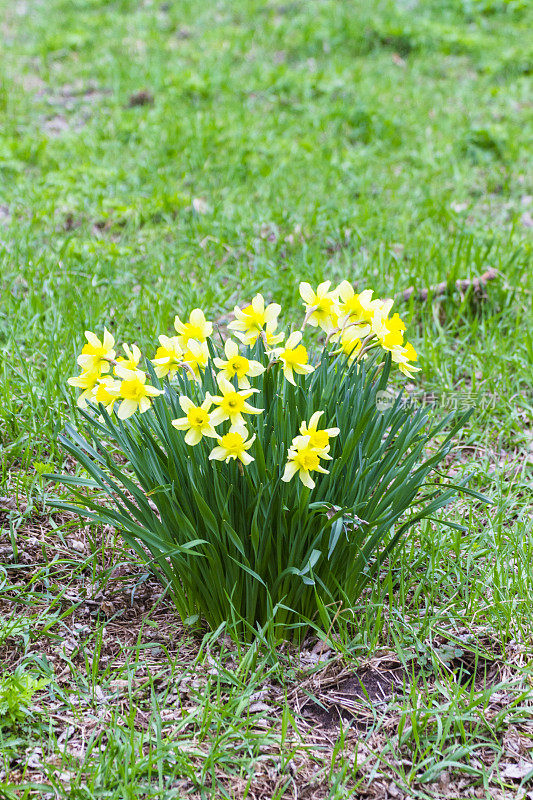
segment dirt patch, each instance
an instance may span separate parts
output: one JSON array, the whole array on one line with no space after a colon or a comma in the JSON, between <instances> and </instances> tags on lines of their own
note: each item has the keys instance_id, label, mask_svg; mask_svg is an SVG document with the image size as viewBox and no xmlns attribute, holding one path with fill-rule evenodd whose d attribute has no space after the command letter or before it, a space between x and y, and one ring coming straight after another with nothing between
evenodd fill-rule
<instances>
[{"instance_id":1,"label":"dirt patch","mask_svg":"<svg viewBox=\"0 0 533 800\"><path fill-rule=\"evenodd\" d=\"M139 106L152 105L154 104L154 97L152 93L145 89L132 94L129 98L127 106L131 108Z\"/></svg>"},{"instance_id":2,"label":"dirt patch","mask_svg":"<svg viewBox=\"0 0 533 800\"><path fill-rule=\"evenodd\" d=\"M53 88L43 85L36 93L36 97L50 106L50 113L42 116L42 129L48 136L55 137L62 135L69 130L78 131L84 127L95 112L97 106L111 94L111 90L100 87L91 82L85 83L81 81Z\"/></svg>"},{"instance_id":3,"label":"dirt patch","mask_svg":"<svg viewBox=\"0 0 533 800\"><path fill-rule=\"evenodd\" d=\"M65 84L61 86L53 88L47 87L42 88L37 92L37 96L44 99L51 106L60 107L67 111L71 111L83 105L85 106L95 104L111 94L111 90L100 86L92 81L87 82L78 81L71 84Z\"/></svg>"},{"instance_id":4,"label":"dirt patch","mask_svg":"<svg viewBox=\"0 0 533 800\"><path fill-rule=\"evenodd\" d=\"M410 678L405 668L400 664L387 669L381 669L370 666L363 667L349 674L342 673L328 685L323 684L315 689L305 687L299 696L296 706L308 724L330 731L337 730L342 722L349 722L359 729L364 730L375 721L376 717L385 715L389 705L394 699L405 694Z\"/></svg>"}]
</instances>

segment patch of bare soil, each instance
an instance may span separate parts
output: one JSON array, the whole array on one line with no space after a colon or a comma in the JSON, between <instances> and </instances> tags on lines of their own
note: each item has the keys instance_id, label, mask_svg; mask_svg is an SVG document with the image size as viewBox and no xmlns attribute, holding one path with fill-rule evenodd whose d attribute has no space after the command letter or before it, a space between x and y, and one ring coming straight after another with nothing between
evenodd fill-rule
<instances>
[{"instance_id":1,"label":"patch of bare soil","mask_svg":"<svg viewBox=\"0 0 533 800\"><path fill-rule=\"evenodd\" d=\"M154 95L148 90L144 89L136 92L131 95L128 101L128 107L133 108L138 106L153 105L154 103Z\"/></svg>"},{"instance_id":2,"label":"patch of bare soil","mask_svg":"<svg viewBox=\"0 0 533 800\"><path fill-rule=\"evenodd\" d=\"M352 671L342 671L339 676L320 681L315 695L312 688L298 694L296 704L299 711L308 725L320 728L330 732L339 730L341 722L354 724L357 729L366 730L375 720L377 715L386 713L388 705L399 694L403 696L406 683L409 683L409 677L402 665L393 665L388 668L377 668L370 665Z\"/></svg>"},{"instance_id":3,"label":"patch of bare soil","mask_svg":"<svg viewBox=\"0 0 533 800\"><path fill-rule=\"evenodd\" d=\"M74 83L52 88L43 84L39 86L36 95L37 99L43 100L50 109L49 113L43 115L41 122L43 131L49 136L54 137L59 136L70 130L75 131L81 130L92 116L97 112L98 105L102 103L111 93L110 89L103 88L94 83L78 81Z\"/></svg>"}]
</instances>

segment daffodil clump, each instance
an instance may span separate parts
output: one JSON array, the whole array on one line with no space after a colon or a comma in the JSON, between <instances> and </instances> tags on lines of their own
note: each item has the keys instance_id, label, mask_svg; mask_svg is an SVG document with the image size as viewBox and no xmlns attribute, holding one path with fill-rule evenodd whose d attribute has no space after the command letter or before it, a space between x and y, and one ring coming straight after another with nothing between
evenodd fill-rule
<instances>
[{"instance_id":1,"label":"daffodil clump","mask_svg":"<svg viewBox=\"0 0 533 800\"><path fill-rule=\"evenodd\" d=\"M398 401L384 411L376 400L394 369L400 378L418 373L416 349L405 338L406 325L392 309L393 300L374 298L371 289L357 292L347 280L333 289L327 280L314 290L308 282L299 285L303 308L301 325L295 330L280 329L281 306L257 294L248 305L234 307L233 318L223 332L197 308L187 318L175 317L173 334L161 334L151 352L143 356L137 344L117 344L106 328L100 336L88 331L78 362L80 373L67 382L81 390L77 400L88 437L86 448L73 430L61 440L94 480L80 479L75 509L90 518L115 525L130 544L169 587L183 620L205 620L209 625L232 624L243 636L266 627L278 638L330 617L328 609L353 609L362 590L409 527L451 499L452 489L427 491L428 476L449 449L450 435L437 452L425 458L425 445L434 434L427 409L415 411ZM112 454L118 450L122 457L120 466ZM102 501L101 492L113 503Z\"/></svg>"}]
</instances>

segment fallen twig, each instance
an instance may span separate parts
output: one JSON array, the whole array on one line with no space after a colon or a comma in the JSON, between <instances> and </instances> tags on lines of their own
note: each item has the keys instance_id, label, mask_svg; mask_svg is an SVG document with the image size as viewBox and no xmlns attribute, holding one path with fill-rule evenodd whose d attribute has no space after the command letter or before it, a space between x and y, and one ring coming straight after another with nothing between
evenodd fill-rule
<instances>
[{"instance_id":1,"label":"fallen twig","mask_svg":"<svg viewBox=\"0 0 533 800\"><path fill-rule=\"evenodd\" d=\"M489 282L497 278L499 272L494 268L490 268L480 276L470 279L456 280L455 287L462 293L466 292L469 288L473 289L474 294L478 295L482 295L484 286ZM449 287L448 283L444 281L431 287L418 290L411 286L396 295L396 299L409 300L414 294L416 300L423 301L427 300L428 296L440 296L447 292Z\"/></svg>"}]
</instances>

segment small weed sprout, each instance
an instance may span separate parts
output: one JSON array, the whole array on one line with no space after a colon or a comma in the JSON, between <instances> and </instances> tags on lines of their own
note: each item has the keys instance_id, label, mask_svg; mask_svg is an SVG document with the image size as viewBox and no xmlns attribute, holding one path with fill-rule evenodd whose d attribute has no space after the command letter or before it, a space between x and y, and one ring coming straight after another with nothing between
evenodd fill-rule
<instances>
[{"instance_id":1,"label":"small weed sprout","mask_svg":"<svg viewBox=\"0 0 533 800\"><path fill-rule=\"evenodd\" d=\"M28 673L21 667L17 667L13 673L0 677L0 727L12 727L23 722L31 711L32 699L35 693L45 688L49 682L47 678L37 678Z\"/></svg>"}]
</instances>

